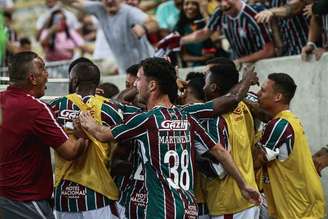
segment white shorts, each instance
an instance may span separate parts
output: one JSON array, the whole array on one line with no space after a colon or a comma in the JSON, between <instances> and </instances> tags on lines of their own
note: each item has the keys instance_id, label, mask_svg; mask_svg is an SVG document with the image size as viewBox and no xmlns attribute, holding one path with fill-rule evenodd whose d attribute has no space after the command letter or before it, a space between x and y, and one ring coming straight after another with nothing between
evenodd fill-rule
<instances>
[{"instance_id":1,"label":"white shorts","mask_svg":"<svg viewBox=\"0 0 328 219\"><path fill-rule=\"evenodd\" d=\"M254 206L254 207L249 208L234 214L223 215L219 216L211 216L211 219L259 219L260 209L258 206Z\"/></svg>"},{"instance_id":2,"label":"white shorts","mask_svg":"<svg viewBox=\"0 0 328 219\"><path fill-rule=\"evenodd\" d=\"M102 208L87 211L77 212L65 212L55 211L55 218L58 219L98 219L102 218L111 219L118 219L120 218L112 214L112 212L110 207L109 205Z\"/></svg>"}]
</instances>

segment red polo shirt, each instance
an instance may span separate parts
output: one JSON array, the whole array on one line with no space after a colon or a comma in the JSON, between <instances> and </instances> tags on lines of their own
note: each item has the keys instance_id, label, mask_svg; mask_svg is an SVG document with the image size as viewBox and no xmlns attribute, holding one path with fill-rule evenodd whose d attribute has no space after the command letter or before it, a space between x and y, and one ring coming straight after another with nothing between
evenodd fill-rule
<instances>
[{"instance_id":1,"label":"red polo shirt","mask_svg":"<svg viewBox=\"0 0 328 219\"><path fill-rule=\"evenodd\" d=\"M42 200L50 198L53 190L53 184L51 164L50 150L49 146L55 148L63 144L69 138L55 120L52 113L46 104L23 91L17 88L10 86L6 91L0 92L0 105L2 109L3 124L0 128L0 196L13 200L20 201Z\"/></svg>"}]
</instances>

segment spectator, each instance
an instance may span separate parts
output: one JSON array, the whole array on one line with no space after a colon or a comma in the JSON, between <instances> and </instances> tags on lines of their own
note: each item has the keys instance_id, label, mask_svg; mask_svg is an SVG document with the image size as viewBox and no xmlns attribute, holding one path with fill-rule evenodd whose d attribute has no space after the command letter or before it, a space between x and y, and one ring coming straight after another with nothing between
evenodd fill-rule
<instances>
[{"instance_id":1,"label":"spectator","mask_svg":"<svg viewBox=\"0 0 328 219\"><path fill-rule=\"evenodd\" d=\"M109 99L112 98L118 94L119 94L119 89L115 84L111 83L103 83L99 85L96 90L96 94L104 97Z\"/></svg>"},{"instance_id":2,"label":"spectator","mask_svg":"<svg viewBox=\"0 0 328 219\"><path fill-rule=\"evenodd\" d=\"M0 102L4 119L0 131L1 144L0 151L0 207L1 217L6 218L54 218L52 210L49 203L53 189L53 185L50 152L50 145L64 159L71 160L75 158L84 150L85 142L83 139L74 140L68 137L55 120L48 106L38 99L44 95L48 75L43 60L36 54L32 52L24 52L14 55L9 64L9 76L11 84L6 90L0 93Z\"/></svg>"},{"instance_id":3,"label":"spectator","mask_svg":"<svg viewBox=\"0 0 328 219\"><path fill-rule=\"evenodd\" d=\"M22 37L21 39L20 37L19 44L19 52L31 51L32 49L32 44L29 38L27 37Z\"/></svg>"},{"instance_id":4,"label":"spectator","mask_svg":"<svg viewBox=\"0 0 328 219\"><path fill-rule=\"evenodd\" d=\"M183 0L183 10L181 11L179 19L175 28L176 31L182 36L189 34L197 30L204 28L206 25L206 21L202 14L201 15L200 5L198 0ZM216 51L213 44L209 38L203 42L199 43L194 43L182 46L181 57L183 62L191 65L191 66L195 66L204 65L206 61L210 58L214 56Z\"/></svg>"},{"instance_id":5,"label":"spectator","mask_svg":"<svg viewBox=\"0 0 328 219\"><path fill-rule=\"evenodd\" d=\"M3 16L0 12L0 66L3 66L4 64L5 51L7 42L7 36L6 34L4 22Z\"/></svg>"},{"instance_id":6,"label":"spectator","mask_svg":"<svg viewBox=\"0 0 328 219\"><path fill-rule=\"evenodd\" d=\"M156 12L156 19L159 25L160 31L160 37L164 37L169 34L168 33L172 31L177 23L179 18L181 7L182 9L182 0L172 0L165 2L160 5L159 6Z\"/></svg>"},{"instance_id":7,"label":"spectator","mask_svg":"<svg viewBox=\"0 0 328 219\"><path fill-rule=\"evenodd\" d=\"M14 12L15 8L15 6L13 0L0 0L0 11L8 12L10 13Z\"/></svg>"},{"instance_id":8,"label":"spectator","mask_svg":"<svg viewBox=\"0 0 328 219\"><path fill-rule=\"evenodd\" d=\"M41 32L42 32L43 28L47 27L48 26L47 23L53 11L60 9L63 11L67 20L67 23L70 28L76 30L80 27L80 23L79 23L77 18L76 17L73 13L62 8L61 4L57 1L59 0L45 0L46 10L46 12L40 15L37 20L36 24L36 28L37 32L36 35L36 39L39 40Z\"/></svg>"},{"instance_id":9,"label":"spectator","mask_svg":"<svg viewBox=\"0 0 328 219\"><path fill-rule=\"evenodd\" d=\"M74 49L79 48L83 50L83 51L87 51L84 45L84 41L82 37L73 29L72 29L67 25L66 20L65 14L60 10L56 10L52 12L52 13L47 27L42 30L40 38L43 47L45 51L47 61L52 61L69 60L73 58L74 54Z\"/></svg>"},{"instance_id":10,"label":"spectator","mask_svg":"<svg viewBox=\"0 0 328 219\"><path fill-rule=\"evenodd\" d=\"M181 38L181 44L183 45L194 42L200 42L208 39L213 32L219 29L223 31L232 48L233 56L235 64L238 66L243 63L256 61L274 56L274 47L268 30L265 25L256 23L255 17L258 12L259 11L264 9L259 5L253 6L248 5L241 0L220 0L220 6L211 17L206 27L191 34Z\"/></svg>"},{"instance_id":11,"label":"spectator","mask_svg":"<svg viewBox=\"0 0 328 219\"><path fill-rule=\"evenodd\" d=\"M302 11L303 7L305 6L305 2L300 0L296 0L291 3L286 0L271 0L268 2L271 8L258 13L255 17L258 22L263 23L267 22L271 22L272 18L277 18L278 23L279 33L274 34L281 34L283 44L282 47L283 48L282 55L296 55L300 54L307 41L308 27L308 22L305 16L303 16Z\"/></svg>"},{"instance_id":12,"label":"spectator","mask_svg":"<svg viewBox=\"0 0 328 219\"><path fill-rule=\"evenodd\" d=\"M93 16L81 13L80 16L81 27L79 28L79 32L85 41L90 42L94 42L96 39L97 30L97 26L94 21Z\"/></svg>"},{"instance_id":13,"label":"spectator","mask_svg":"<svg viewBox=\"0 0 328 219\"><path fill-rule=\"evenodd\" d=\"M5 57L5 63L7 66L8 61L13 55L13 54L17 53L18 43L18 36L17 32L13 26L13 23L12 12L5 11L4 14L5 31L7 36L7 45Z\"/></svg>"},{"instance_id":14,"label":"spectator","mask_svg":"<svg viewBox=\"0 0 328 219\"><path fill-rule=\"evenodd\" d=\"M126 0L125 3L134 7L136 7L145 12L146 12L151 9L153 8L151 7L156 7L160 4L162 0L161 0L157 2L148 1L146 5L142 5L140 0ZM152 45L156 45L160 39L160 32L158 31L151 33L145 33L147 34L147 38ZM153 18L155 16L151 15L149 15ZM158 27L157 28L158 30Z\"/></svg>"},{"instance_id":15,"label":"spectator","mask_svg":"<svg viewBox=\"0 0 328 219\"><path fill-rule=\"evenodd\" d=\"M308 4L304 9L304 15L309 16L313 15L311 14L319 15L323 15L328 13L328 1L323 0L319 0L312 3L313 4Z\"/></svg>"},{"instance_id":16,"label":"spectator","mask_svg":"<svg viewBox=\"0 0 328 219\"><path fill-rule=\"evenodd\" d=\"M302 60L304 61L308 61L310 55L314 54L316 60L319 61L324 52L328 51L328 16L327 14L325 15L314 15L311 17L307 44L302 48Z\"/></svg>"},{"instance_id":17,"label":"spectator","mask_svg":"<svg viewBox=\"0 0 328 219\"><path fill-rule=\"evenodd\" d=\"M146 31L151 32L157 23L150 19L148 15L143 12L139 9L125 4L117 0L102 0L102 2L97 2L78 0L73 0L65 1L61 0L65 3L79 10L83 10L97 17L104 32L105 37L116 59L120 73L124 73L126 68L140 61L145 58L153 55L154 51L152 47L145 36Z\"/></svg>"},{"instance_id":18,"label":"spectator","mask_svg":"<svg viewBox=\"0 0 328 219\"><path fill-rule=\"evenodd\" d=\"M97 19L95 19L95 23L97 27L96 40L94 44L93 59L100 60L96 63L99 63L100 69L102 70L102 74L118 74L118 71L117 62L112 51L104 34L104 32L102 28Z\"/></svg>"}]
</instances>

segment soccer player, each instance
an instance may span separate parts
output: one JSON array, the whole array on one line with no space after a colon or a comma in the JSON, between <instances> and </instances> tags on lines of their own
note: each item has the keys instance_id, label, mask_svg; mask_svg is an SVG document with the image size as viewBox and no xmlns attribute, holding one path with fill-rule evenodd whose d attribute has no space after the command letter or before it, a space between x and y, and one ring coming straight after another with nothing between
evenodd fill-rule
<instances>
[{"instance_id":1,"label":"soccer player","mask_svg":"<svg viewBox=\"0 0 328 219\"><path fill-rule=\"evenodd\" d=\"M267 123L260 140L257 144L258 149L254 159L254 167L257 168L263 166L267 168L268 177L265 183L268 185L269 189L264 191L268 199L269 212L273 218L324 218L325 214L325 205L323 189L320 180L313 163L309 146L300 120L289 109L289 104L293 97L297 87L293 79L288 75L284 73L273 73L268 76L268 80L262 85L258 94L260 106L272 114L275 117Z\"/></svg>"},{"instance_id":2,"label":"soccer player","mask_svg":"<svg viewBox=\"0 0 328 219\"><path fill-rule=\"evenodd\" d=\"M0 218L54 218L53 212L49 202L53 189L52 173L50 151L50 145L63 159L72 160L76 158L84 151L86 144L84 139L75 140L68 137L56 121L47 105L38 99L44 95L45 91L48 74L43 60L36 54L32 52L22 52L13 56L9 65L9 77L11 85L4 91L0 92L0 104L2 108L2 112L3 120L0 129L0 137L1 141L0 152Z\"/></svg>"},{"instance_id":3,"label":"soccer player","mask_svg":"<svg viewBox=\"0 0 328 219\"><path fill-rule=\"evenodd\" d=\"M269 0L269 5L270 9L262 11L255 16L256 20L260 23L266 23L270 22L273 18L277 18L279 30L279 33L273 33L281 35L282 40L283 44L283 48L282 55L286 55L288 56L293 55L297 55L301 53L302 49L307 43L308 31L308 22L305 16L303 16L302 11L305 5L305 1L297 0L291 2L287 0Z\"/></svg>"},{"instance_id":4,"label":"soccer player","mask_svg":"<svg viewBox=\"0 0 328 219\"><path fill-rule=\"evenodd\" d=\"M56 214L58 218L77 218L81 217L92 218L101 218L105 216L108 218L118 218L119 216L116 207L116 201L119 196L119 192L110 174L109 161L113 145L100 142L88 135L91 143L83 154L76 160L71 162L67 162L61 159L61 157L55 154L56 161L55 178L55 191L54 189ZM95 92L100 80L100 72L97 66L89 62L80 62L71 69L70 76L72 88L76 92L58 99L51 104L58 122L68 131L73 128L73 119L77 117L80 111L92 110L96 120L101 124L107 126L112 126L120 123L122 119L118 111L118 107L107 99L100 96L95 96Z\"/></svg>"},{"instance_id":5,"label":"soccer player","mask_svg":"<svg viewBox=\"0 0 328 219\"><path fill-rule=\"evenodd\" d=\"M197 217L197 207L193 193L194 183L193 158L196 152L194 142L196 136L204 143L202 148L197 148L197 151L202 151L206 153L210 153L218 160L222 163L228 173L236 179L244 197L255 202L259 201L259 195L257 191L248 187L240 175L238 170L233 163L229 154L220 144L216 144L207 134L205 131L188 112L173 105L171 100L176 98L177 92L175 68L163 58L150 58L141 62L141 66L138 72L136 84L138 91L138 95L144 100L147 105L147 112L137 114L127 121L111 129L107 127L97 125L88 112L80 114L81 125L89 132L98 139L102 141L114 140L118 141L130 139L136 139L140 145L139 152L142 158L144 173L145 184L148 191L146 211L146 217L150 217L155 215L159 218L170 218ZM208 115L212 115L213 111L213 101L207 104L210 105Z\"/></svg>"},{"instance_id":6,"label":"soccer player","mask_svg":"<svg viewBox=\"0 0 328 219\"><path fill-rule=\"evenodd\" d=\"M204 127L206 127L209 134L213 137L215 141L226 145L233 159L248 185L257 190L253 166L252 148L253 148L255 134L253 117L250 110L245 103L240 102L233 112L228 113L221 116L214 117L204 121ZM228 217L235 218L259 218L259 208L249 201L242 198L242 195L235 180L231 176L227 176L223 179L217 178L211 179L207 179L206 185L207 203L211 218L219 219ZM212 64L207 73L205 82L204 91L207 99L210 100L226 94L234 85L238 83L239 74L233 62L232 61L219 64ZM229 143L225 143L227 140Z\"/></svg>"},{"instance_id":7,"label":"soccer player","mask_svg":"<svg viewBox=\"0 0 328 219\"><path fill-rule=\"evenodd\" d=\"M235 63L239 64L247 62L253 62L274 56L274 49L270 34L266 26L262 24L258 24L255 19L255 15L264 8L257 5L252 7L241 0L220 0L220 5L210 19L206 27L189 35L182 37L180 42L182 45L192 43L204 41L209 38L212 33L218 30L223 31L233 51L233 58Z\"/></svg>"},{"instance_id":8,"label":"soccer player","mask_svg":"<svg viewBox=\"0 0 328 219\"><path fill-rule=\"evenodd\" d=\"M187 86L184 91L182 96L180 98L182 105L188 104L201 103L205 102L205 95L203 89L205 82L205 74L198 72L189 72L186 77ZM205 178L206 174L209 174L208 169L202 170L207 172L201 173L201 166L207 166L212 165L208 161L203 159L199 156L197 156L196 159L197 164L195 174L195 187L194 192L196 200L198 207L198 219L209 219L208 212L208 208L206 204Z\"/></svg>"}]
</instances>

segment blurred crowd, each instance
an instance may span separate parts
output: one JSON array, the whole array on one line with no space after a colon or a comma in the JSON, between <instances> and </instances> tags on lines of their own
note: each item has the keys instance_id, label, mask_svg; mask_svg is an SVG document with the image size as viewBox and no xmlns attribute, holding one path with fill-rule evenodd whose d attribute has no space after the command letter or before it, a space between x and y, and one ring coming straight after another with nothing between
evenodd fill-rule
<instances>
[{"instance_id":1,"label":"blurred crowd","mask_svg":"<svg viewBox=\"0 0 328 219\"><path fill-rule=\"evenodd\" d=\"M108 0L96 1L74 0L63 1L53 0L44 0L44 10L38 16L34 24L22 24L36 27L35 36L30 36L15 28L18 9L15 0L0 0L0 8L2 12L0 18L0 54L1 66L6 66L11 56L22 51L34 51L37 46L42 48L43 56L47 62L70 60L80 57L92 58L101 61L101 65L115 74L125 73L128 67L146 58L156 56L162 49L166 55L170 52L171 61L180 67L191 67L204 65L208 60L214 57L225 57L233 60L238 67L245 63L252 63L262 59L274 57L296 55L300 55L305 62L312 53L317 61L328 48L328 7L326 1L300 0L289 1L285 0L170 0Z\"/></svg>"}]
</instances>

